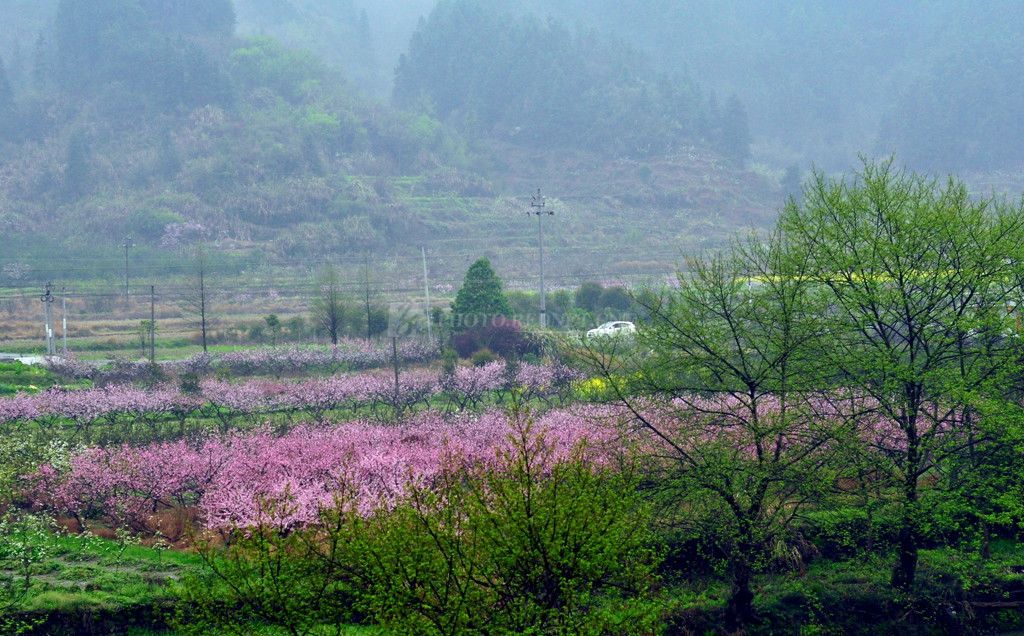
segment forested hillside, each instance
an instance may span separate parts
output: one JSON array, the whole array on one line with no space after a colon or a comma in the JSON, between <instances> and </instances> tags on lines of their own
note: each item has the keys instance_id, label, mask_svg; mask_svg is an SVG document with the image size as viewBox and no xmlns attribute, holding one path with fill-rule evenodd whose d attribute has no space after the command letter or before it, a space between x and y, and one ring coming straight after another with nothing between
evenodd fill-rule
<instances>
[{"instance_id":1,"label":"forested hillside","mask_svg":"<svg viewBox=\"0 0 1024 636\"><path fill-rule=\"evenodd\" d=\"M176 260L180 248L200 240L217 241L223 252L270 265L376 253L383 261L426 245L451 256L453 273L475 255L456 255L449 242L487 247L491 257L516 271L529 272L532 234L514 223L528 193L543 187L561 217L551 230L567 278L582 270L610 275L666 269L693 249L716 244L735 227L765 225L808 168L843 169L860 154L893 154L911 167L936 173L964 170L977 191L1012 191L1020 187L1024 62L1016 45L1024 31L1020 2L830 5L800 1L779 6L744 0L729 3L608 1L417 0L396 13L394 3L240 0L94 0L0 1L0 86L0 231L9 237L0 266L19 274L5 283L63 277L49 256L106 257L112 272L127 236L150 267Z\"/></svg>"},{"instance_id":2,"label":"forested hillside","mask_svg":"<svg viewBox=\"0 0 1024 636\"><path fill-rule=\"evenodd\" d=\"M741 166L750 150L745 108L734 98L723 108L710 101L697 84L683 74L656 73L646 57L623 42L592 32L575 32L558 22L511 15L473 0L441 3L413 36L408 53L401 58L396 72L395 101L400 107L429 109L467 132L543 148L566 147L630 156L664 155L695 144L711 146Z\"/></svg>"},{"instance_id":3,"label":"forested hillside","mask_svg":"<svg viewBox=\"0 0 1024 636\"><path fill-rule=\"evenodd\" d=\"M438 240L483 241L500 259L532 245L527 230L508 233L504 225L519 204L509 199L545 187L563 219L553 233L565 249L552 256L578 267L589 259L608 261L595 248L634 231L628 244L649 257L667 219L688 245L717 241L733 226L765 222L778 196L774 182L742 171L748 140L742 104L716 107L693 79L657 72L643 54L608 36L575 31L557 22L518 18L488 6L465 2L441 6L418 30L397 72L394 106L381 102L338 68L374 65L367 16L352 3L330 4L331 23L352 36L344 49L307 41L324 56L293 46L307 37L286 25L310 24L313 4L246 1L64 0L54 5L52 17L30 22L40 27L32 57L19 56L0 82L3 157L0 161L0 231L9 238L2 259L8 283L69 275L49 254L107 256L113 262L127 238L149 264L173 260L179 249L201 240L219 242L221 251L284 264L370 252L382 257ZM662 269L680 258L678 245L652 258ZM262 31L262 23L294 44L289 46L268 35L238 35ZM536 38L560 43L528 56ZM617 252L619 261L637 261L627 248ZM594 251L583 259L573 249Z\"/></svg>"},{"instance_id":4,"label":"forested hillside","mask_svg":"<svg viewBox=\"0 0 1024 636\"><path fill-rule=\"evenodd\" d=\"M933 171L1007 169L1024 161L1020 140L1020 113L1024 106L1024 72L1019 43L1024 32L1024 4L1017 0L931 2L927 0L844 2L736 0L487 0L616 34L649 54L661 69L687 69L721 95L736 93L748 105L757 158L783 164L788 162L844 170L857 163L857 153L895 154L914 168Z\"/></svg>"},{"instance_id":5,"label":"forested hillside","mask_svg":"<svg viewBox=\"0 0 1024 636\"><path fill-rule=\"evenodd\" d=\"M9 148L2 170L2 217L7 232L39 233L56 220L80 228L77 241L126 233L154 245L176 233L178 225L202 219L202 232L242 239L257 238L261 228L277 228L315 221L328 214L359 219L358 193L335 203L348 174L392 174L425 172L441 163L456 164L464 160L460 143L428 118L395 112L356 97L339 74L310 54L287 49L269 38L233 39L234 17L230 2L152 3L105 0L93 3L62 2L55 18L51 44L38 63L35 91L8 108L6 140ZM351 241L366 239L355 229Z\"/></svg>"},{"instance_id":6,"label":"forested hillside","mask_svg":"<svg viewBox=\"0 0 1024 636\"><path fill-rule=\"evenodd\" d=\"M427 35L444 31L473 53L457 60L463 69L478 62L491 69L503 62L489 85L518 98L502 106L508 110L522 105L524 81L536 89L557 81L559 91L546 88L548 118L594 108L593 95L568 93L566 80L593 73L610 47L631 56L616 59L610 69L628 68L619 94L598 89L612 104L673 103L653 78L670 76L689 107L678 123L715 141L707 119L692 117L703 110L725 112L734 94L748 113L754 161L776 167L817 165L828 170L844 170L857 163L858 154L895 154L914 168L939 172L954 170L985 171L1017 169L1022 161L1016 115L1024 106L1024 69L1017 44L1024 29L1024 5L1018 0L979 3L966 0L850 3L680 0L477 0L471 4L477 19L502 23L502 37L472 42L474 30L453 32L455 25L474 26L464 14L457 24L453 0L440 1L440 12L429 17L438 0L234 0L238 35L269 35L294 48L308 49L343 71L353 87L386 100L391 94L401 54L407 55L406 69L421 70L413 62L440 54ZM11 27L0 32L0 49L16 93L34 92L31 83L40 53L53 38L44 31L54 16L57 0L2 0L0 21ZM556 58L568 63L563 77L550 77L536 61L551 65ZM490 127L497 114L491 109L471 124ZM410 51L410 38L419 31L419 46ZM397 82L421 94L426 86ZM594 60L590 65L573 64L574 57ZM656 107L651 121L667 121ZM481 58L484 44L496 55ZM695 110L691 101L699 96L704 103ZM466 82L483 70L474 66ZM476 113L484 105L476 102L469 109Z\"/></svg>"}]
</instances>

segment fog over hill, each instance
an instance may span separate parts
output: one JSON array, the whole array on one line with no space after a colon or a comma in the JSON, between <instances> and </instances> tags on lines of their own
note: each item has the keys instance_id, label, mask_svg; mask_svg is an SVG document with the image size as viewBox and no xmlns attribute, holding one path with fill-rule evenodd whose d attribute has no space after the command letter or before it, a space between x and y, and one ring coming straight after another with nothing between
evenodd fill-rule
<instances>
[{"instance_id":1,"label":"fog over hill","mask_svg":"<svg viewBox=\"0 0 1024 636\"><path fill-rule=\"evenodd\" d=\"M893 152L917 168L936 171L1004 169L1021 163L1019 111L1023 105L1024 65L1018 44L1024 34L1024 4L1017 0L927 2L923 0L895 3L877 0L855 3L825 3L812 0L783 1L735 0L483 0L508 10L553 17L579 30L595 29L617 36L643 52L662 70L687 72L724 101L735 93L744 102L750 118L755 157L776 164L816 165L840 171L857 162L858 153L883 154ZM416 16L428 14L433 1L366 2L382 75L374 87L386 84L415 27ZM535 46L544 52L558 43L539 38Z\"/></svg>"},{"instance_id":2,"label":"fog over hill","mask_svg":"<svg viewBox=\"0 0 1024 636\"><path fill-rule=\"evenodd\" d=\"M965 0L838 3L798 0L791 2L748 0L479 0L476 4L557 19L571 29L604 31L643 51L660 70L687 73L724 103L733 93L743 101L750 119L755 158L775 164L845 169L856 162L858 153L895 153L913 166L936 171L1004 169L1021 163L1019 111L1023 104L1024 68L1018 43L1024 33L1024 5L1018 0L996 0L980 3ZM291 45L310 49L343 69L353 84L380 98L390 95L395 69L421 19L429 15L438 0L234 0L239 34L269 34ZM21 83L39 35L55 11L56 0L2 0L0 18L13 27L0 33L0 52ZM534 43L540 52L559 46L556 40L540 38Z\"/></svg>"},{"instance_id":3,"label":"fog over hill","mask_svg":"<svg viewBox=\"0 0 1024 636\"><path fill-rule=\"evenodd\" d=\"M962 172L978 190L1017 191L1022 186L1024 85L1024 1L1000 0L979 5L961 0L855 3L664 0L172 0L0 0L0 145L0 231L25 239L7 243L1 261L25 264L39 277L59 275L41 255L58 248L83 257L100 252L112 261L129 233L153 264L174 262L176 250L196 240L216 240L242 262L293 263L370 250L385 259L443 239L485 246L511 267L527 270L528 233L505 232L505 214L526 204L527 194L541 187L562 206L560 257L569 271L607 273L664 271L684 254L716 244L736 227L764 227L811 167L845 172L860 156L896 155L900 163L933 173ZM591 249L585 259L571 249Z\"/></svg>"}]
</instances>

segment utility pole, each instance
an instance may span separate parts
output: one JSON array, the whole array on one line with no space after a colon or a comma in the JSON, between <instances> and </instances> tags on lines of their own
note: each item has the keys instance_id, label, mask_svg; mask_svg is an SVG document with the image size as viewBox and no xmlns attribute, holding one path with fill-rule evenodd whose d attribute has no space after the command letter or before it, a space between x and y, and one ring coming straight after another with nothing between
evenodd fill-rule
<instances>
[{"instance_id":1,"label":"utility pole","mask_svg":"<svg viewBox=\"0 0 1024 636\"><path fill-rule=\"evenodd\" d=\"M431 304L429 290L427 264L425 254L425 247L421 246L421 250L423 270L423 276L426 310L428 342L433 344L432 329Z\"/></svg>"},{"instance_id":2,"label":"utility pole","mask_svg":"<svg viewBox=\"0 0 1024 636\"><path fill-rule=\"evenodd\" d=\"M150 363L155 365L155 286L151 284L151 315L149 327L150 333Z\"/></svg>"},{"instance_id":3,"label":"utility pole","mask_svg":"<svg viewBox=\"0 0 1024 636\"><path fill-rule=\"evenodd\" d=\"M540 284L540 310L539 317L541 329L546 329L547 325L546 308L546 297L544 273L543 215L554 216L554 211L545 209L546 203L539 187L536 194L532 196L531 204L532 214L536 215L538 220L539 254L540 258L539 262Z\"/></svg>"},{"instance_id":4,"label":"utility pole","mask_svg":"<svg viewBox=\"0 0 1024 636\"><path fill-rule=\"evenodd\" d=\"M66 296L66 287L62 287L62 327L63 349L63 356L67 356L68 349L67 346L67 319Z\"/></svg>"},{"instance_id":5,"label":"utility pole","mask_svg":"<svg viewBox=\"0 0 1024 636\"><path fill-rule=\"evenodd\" d=\"M44 293L40 299L44 303L45 331L47 350L47 355L51 356L55 354L55 348L53 340L53 331L51 327L51 306L54 301L52 294L52 282L47 282L44 289Z\"/></svg>"},{"instance_id":6,"label":"utility pole","mask_svg":"<svg viewBox=\"0 0 1024 636\"><path fill-rule=\"evenodd\" d=\"M125 282L125 298L127 299L129 295L129 248L134 247L134 245L131 236L127 236L124 241L123 245L125 256L124 278Z\"/></svg>"}]
</instances>

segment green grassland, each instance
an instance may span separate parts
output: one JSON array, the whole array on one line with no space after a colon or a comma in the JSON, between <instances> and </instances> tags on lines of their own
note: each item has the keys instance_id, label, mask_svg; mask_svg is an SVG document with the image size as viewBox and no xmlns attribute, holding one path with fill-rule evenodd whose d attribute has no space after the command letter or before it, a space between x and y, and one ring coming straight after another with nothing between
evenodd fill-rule
<instances>
[{"instance_id":1,"label":"green grassland","mask_svg":"<svg viewBox=\"0 0 1024 636\"><path fill-rule=\"evenodd\" d=\"M142 545L126 533L117 533L117 539L107 539L91 534L71 534L54 530L32 533L32 548L40 558L32 564L27 574L30 582L27 591L14 606L8 608L8 615L31 634L101 634L116 629L138 636L176 633L171 627L175 620L176 582L188 574L202 569L202 559L192 552L172 549L158 542ZM275 635L287 632L254 624L252 634ZM379 631L366 627L352 626L345 634L373 634ZM23 571L0 570L0 576L26 577Z\"/></svg>"},{"instance_id":2,"label":"green grassland","mask_svg":"<svg viewBox=\"0 0 1024 636\"><path fill-rule=\"evenodd\" d=\"M5 362L0 360L0 396L11 395L19 392L28 393L35 393L49 388L61 381L52 373L41 366L27 365L17 361Z\"/></svg>"},{"instance_id":3,"label":"green grassland","mask_svg":"<svg viewBox=\"0 0 1024 636\"><path fill-rule=\"evenodd\" d=\"M1024 628L1024 572L1024 547L1010 542L996 542L990 559L982 560L962 551L947 548L922 551L922 584L911 597L894 596L888 582L890 556L883 554L862 554L844 560L816 559L804 569L767 575L760 581L757 608L761 621L749 629L750 634L794 633L805 634L873 634L900 631L907 634L945 633L943 624L952 622L957 613L971 612L981 632ZM25 622L45 621L27 633L68 634L75 633L100 634L105 626L117 624L132 634L176 634L171 625L187 616L187 608L174 610L176 581L202 569L202 559L191 552L141 545L131 540L51 532L38 536L36 548L47 556L32 566L30 590L12 613ZM675 581L669 575L655 594L665 609L668 633L686 628L691 633L714 632L722 616L730 588L718 579ZM340 633L356 635L384 634L378 627L352 625ZM251 633L273 635L287 633L269 626L253 625ZM97 631L76 632L73 627L90 619ZM322 634L337 633L335 626L324 626Z\"/></svg>"}]
</instances>

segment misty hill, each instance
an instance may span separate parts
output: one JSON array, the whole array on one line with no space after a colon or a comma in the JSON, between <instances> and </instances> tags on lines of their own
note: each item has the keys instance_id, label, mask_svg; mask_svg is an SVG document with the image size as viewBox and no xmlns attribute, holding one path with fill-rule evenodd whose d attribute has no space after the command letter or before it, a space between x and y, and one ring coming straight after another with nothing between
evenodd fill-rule
<instances>
[{"instance_id":1,"label":"misty hill","mask_svg":"<svg viewBox=\"0 0 1024 636\"><path fill-rule=\"evenodd\" d=\"M149 267L175 259L178 248L198 240L217 241L223 252L246 256L248 263L313 264L322 259L373 252L383 258L427 244L452 260L452 272L483 251L514 271L530 271L535 246L533 226L522 224L524 203L513 200L543 186L559 219L551 228L553 268L566 276L664 271L687 250L718 243L734 226L765 223L782 197L774 184L738 167L745 145L730 154L715 134L723 120L688 79L672 84L629 47L605 36L570 36L556 58L559 64L600 54L602 62L574 80L573 89L595 95L618 95L618 101L593 98L555 115L538 106L516 121L514 108L496 112L500 94L478 110L424 103L441 94L436 75L411 76L409 70L451 50L422 47L445 22L436 16L422 25L400 75L404 92L397 109L366 96L323 57L289 47L267 36L237 36L235 7L226 0L98 0L87 4L65 0L58 2L30 60L21 57L0 87L4 151L0 166L0 230L6 238L0 265L26 262L37 277L81 273L81 268L49 255L108 257L113 264L126 235ZM520 65L517 56L535 28L544 33L567 33L559 24L523 21L498 11L479 15L508 36L501 62L516 76L538 75L539 85L515 84L541 106L561 87L552 65L537 57ZM484 100L493 88L479 72L459 90L473 100ZM575 134L542 142L544 135L572 122ZM638 112L651 119L636 127ZM525 135L510 134L513 122Z\"/></svg>"},{"instance_id":2,"label":"misty hill","mask_svg":"<svg viewBox=\"0 0 1024 636\"><path fill-rule=\"evenodd\" d=\"M779 169L794 165L844 171L857 163L858 153L895 154L913 168L934 171L1020 171L1023 150L1018 142L1024 68L1018 43L1024 33L1024 0L997 0L981 3L966 0L836 3L801 0L768 3L756 0L477 0L476 5L546 25L551 16L573 37L596 32L642 54L656 74L688 77L705 97L713 94L721 108L734 93L748 112L754 160ZM384 99L390 96L396 68L422 18L426 20L439 0L234 0L238 35L269 35L294 48L308 49L343 71L353 88ZM33 68L58 0L0 0L0 55L6 60L12 85L20 96L31 93ZM565 48L552 31L536 42L536 50ZM984 174L971 182L989 182Z\"/></svg>"},{"instance_id":3,"label":"misty hill","mask_svg":"<svg viewBox=\"0 0 1024 636\"><path fill-rule=\"evenodd\" d=\"M474 0L442 2L413 35L408 53L402 56L397 67L394 92L396 105L407 108L425 108L468 133L541 148L575 148L598 151L617 157L663 155L696 144L711 146L741 165L750 149L745 109L735 98L724 109L708 101L697 84L685 76L655 73L646 57L620 41L592 32L576 33L557 22L511 15Z\"/></svg>"},{"instance_id":4,"label":"misty hill","mask_svg":"<svg viewBox=\"0 0 1024 636\"><path fill-rule=\"evenodd\" d=\"M276 227L320 220L341 190L326 183L328 173L386 174L419 173L444 162L458 163L463 147L429 118L400 113L358 98L335 71L310 54L290 50L267 38L235 40L232 6L227 2L131 2L100 0L90 3L60 2L45 50L32 74L38 78L33 90L7 107L4 128L9 151L2 166L1 216L5 231L43 235L46 222L74 223L81 231L76 240L130 234L157 245L170 225L201 221L207 233L250 238L253 225Z\"/></svg>"},{"instance_id":5,"label":"misty hill","mask_svg":"<svg viewBox=\"0 0 1024 636\"><path fill-rule=\"evenodd\" d=\"M979 3L966 0L931 0L845 2L736 0L484 0L496 4L617 35L649 55L661 70L684 68L721 95L737 94L748 107L756 158L782 165L791 162L844 170L857 161L858 153L894 153L915 168L940 172L1018 167L1024 162L1019 113L1024 109L1024 70L1019 43L1024 35L1024 1L1006 0Z\"/></svg>"},{"instance_id":6,"label":"misty hill","mask_svg":"<svg viewBox=\"0 0 1024 636\"><path fill-rule=\"evenodd\" d=\"M1024 160L1019 131L1024 71L1019 44L1024 34L1024 1L998 0L981 3L962 0L889 2L882 0L848 3L796 0L783 2L746 0L479 0L479 4L508 13L531 14L542 23L551 15L572 33L597 31L615 37L646 56L657 73L684 74L696 80L705 93L713 90L722 106L735 93L749 115L755 160L778 166L814 164L829 170L845 170L856 164L858 153L894 154L914 168L938 172L1019 170ZM376 56L374 90L391 85L392 72L416 27L417 16L427 15L437 0L377 0L360 4L367 13ZM313 31L330 29L322 20L306 20L303 28ZM549 38L536 41L537 50L562 45ZM324 6L338 4L306 0L308 5ZM987 177L972 178L973 183L988 182Z\"/></svg>"}]
</instances>

